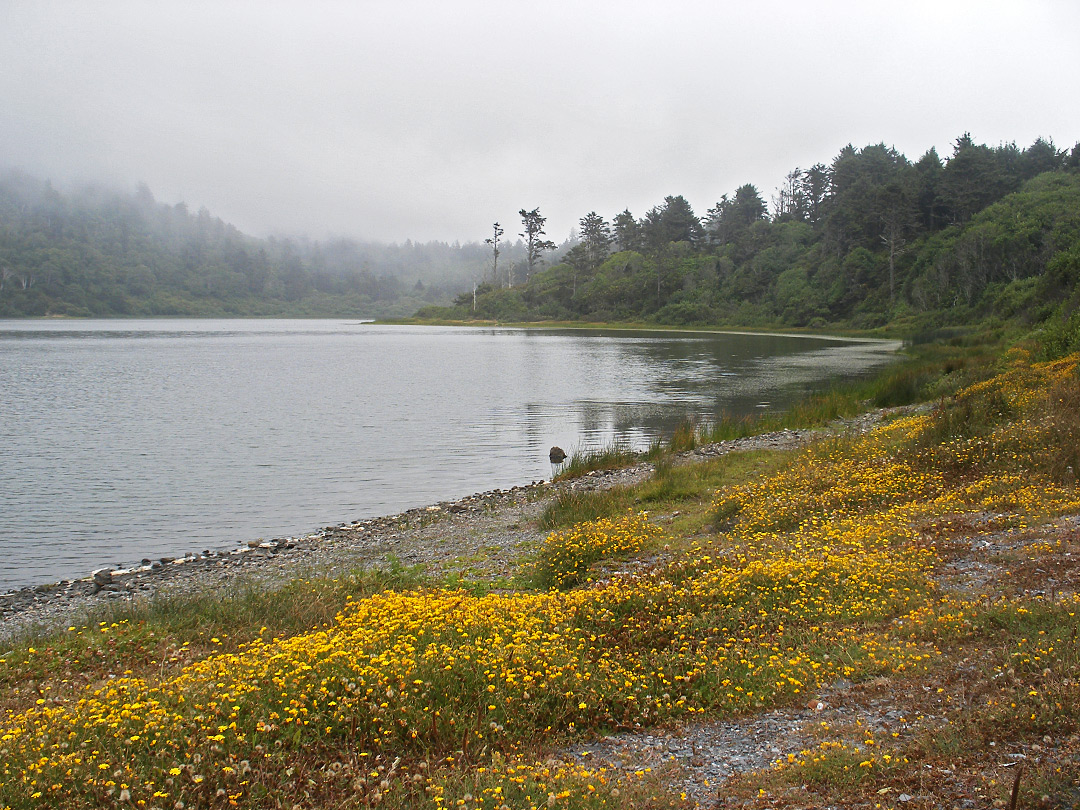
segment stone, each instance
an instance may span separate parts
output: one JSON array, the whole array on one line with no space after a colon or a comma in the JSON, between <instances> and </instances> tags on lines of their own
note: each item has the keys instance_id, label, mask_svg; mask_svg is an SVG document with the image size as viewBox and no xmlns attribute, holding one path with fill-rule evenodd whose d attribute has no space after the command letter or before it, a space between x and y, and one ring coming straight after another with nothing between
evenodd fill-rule
<instances>
[{"instance_id":1,"label":"stone","mask_svg":"<svg viewBox=\"0 0 1080 810\"><path fill-rule=\"evenodd\" d=\"M91 576L92 576L94 583L100 587L111 584L113 579L111 568L101 568L92 572Z\"/></svg>"}]
</instances>

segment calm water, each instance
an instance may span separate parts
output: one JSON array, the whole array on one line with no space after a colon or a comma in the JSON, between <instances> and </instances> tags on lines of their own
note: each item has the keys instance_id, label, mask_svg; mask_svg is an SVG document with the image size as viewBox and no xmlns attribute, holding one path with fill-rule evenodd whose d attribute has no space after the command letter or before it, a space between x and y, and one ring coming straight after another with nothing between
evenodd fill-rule
<instances>
[{"instance_id":1,"label":"calm water","mask_svg":"<svg viewBox=\"0 0 1080 810\"><path fill-rule=\"evenodd\" d=\"M618 436L641 448L683 419L782 407L795 395L888 362L895 345L776 336L376 326L346 321L153 320L149 321L0 321L0 589L85 575L95 567L303 533L322 526L549 477L548 448L556 443L569 450L605 445Z\"/></svg>"}]
</instances>

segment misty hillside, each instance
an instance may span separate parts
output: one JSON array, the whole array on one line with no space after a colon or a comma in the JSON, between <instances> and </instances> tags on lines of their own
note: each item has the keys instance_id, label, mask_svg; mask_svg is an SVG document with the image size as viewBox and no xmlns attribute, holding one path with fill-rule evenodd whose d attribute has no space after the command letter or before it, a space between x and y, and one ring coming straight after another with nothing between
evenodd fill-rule
<instances>
[{"instance_id":1,"label":"misty hillside","mask_svg":"<svg viewBox=\"0 0 1080 810\"><path fill-rule=\"evenodd\" d=\"M754 185L743 185L699 217L683 196L670 196L639 218L625 210L609 221L592 211L580 219L580 241L557 262L530 277L529 285L508 289L485 284L473 304L472 295L459 296L453 308L427 307L418 314L430 318L489 318L503 320L649 321L662 324L873 328L888 325L910 329L1008 319L1038 324L1053 314L1066 317L1077 308L1076 287L1080 272L1080 143L1068 153L1040 138L1027 148L979 145L966 134L956 140L953 154L942 160L933 148L914 162L884 144L845 148L829 163L791 171L768 205Z\"/></svg>"},{"instance_id":2,"label":"misty hillside","mask_svg":"<svg viewBox=\"0 0 1080 810\"><path fill-rule=\"evenodd\" d=\"M768 203L753 185L743 185L698 216L683 196L671 196L639 217L626 210L608 220L593 211L581 217L577 239L559 248L543 237L544 218L534 209L535 242L499 242L393 244L252 238L203 210L159 203L144 185L130 195L93 188L63 195L45 181L14 172L0 176L0 316L47 315L336 316L518 321L632 321L658 324L871 329L887 325L913 330L978 322L1065 323L1077 308L1077 281L1080 276L1080 145L1067 152L1040 138L1027 148L979 145L964 134L944 160L932 148L915 162L884 144L845 148L829 163L791 171Z\"/></svg>"},{"instance_id":3,"label":"misty hillside","mask_svg":"<svg viewBox=\"0 0 1080 810\"><path fill-rule=\"evenodd\" d=\"M130 195L93 188L61 194L50 183L15 171L0 175L0 317L58 315L87 316L318 316L391 317L410 314L421 306L447 302L483 271L489 256L482 244L413 243L393 244L364 243L343 239L320 242L247 236L204 209L192 214L184 203L169 205L157 202L145 185Z\"/></svg>"}]
</instances>

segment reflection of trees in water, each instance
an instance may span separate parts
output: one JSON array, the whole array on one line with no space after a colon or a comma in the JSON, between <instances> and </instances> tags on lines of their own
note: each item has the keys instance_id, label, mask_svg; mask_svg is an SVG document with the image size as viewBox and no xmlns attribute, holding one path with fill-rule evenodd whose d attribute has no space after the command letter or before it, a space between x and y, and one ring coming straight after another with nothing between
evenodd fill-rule
<instances>
[{"instance_id":1,"label":"reflection of trees in water","mask_svg":"<svg viewBox=\"0 0 1080 810\"><path fill-rule=\"evenodd\" d=\"M891 361L891 346L768 335L734 335L661 337L651 333L601 332L587 337L575 332L575 338L588 343L590 338L603 339L595 349L615 353L609 359L628 371L644 368L645 389L658 397L656 402L623 402L579 399L565 405L577 422L577 433L587 446L601 446L617 438L635 446L644 446L657 437L667 438L688 418L700 423L782 409L798 399L827 389L842 381L866 377L883 363Z\"/></svg>"},{"instance_id":2,"label":"reflection of trees in water","mask_svg":"<svg viewBox=\"0 0 1080 810\"><path fill-rule=\"evenodd\" d=\"M647 444L650 438L662 434L668 421L683 409L675 405L659 403L612 403L591 401L575 403L575 409L579 415L580 432L590 444L602 444L619 437L631 444Z\"/></svg>"},{"instance_id":3,"label":"reflection of trees in water","mask_svg":"<svg viewBox=\"0 0 1080 810\"><path fill-rule=\"evenodd\" d=\"M501 416L516 427L519 444L524 443L530 454L545 453L552 444L581 449L601 447L617 440L642 449L656 438L667 438L688 418L700 423L782 409L796 399L834 385L840 380L866 375L890 357L887 346L769 335L664 335L655 333L606 330L591 332L557 330L520 333L523 348L514 356L515 368L499 381L504 389L519 390L521 401L514 395ZM555 352L553 342L565 345Z\"/></svg>"},{"instance_id":4,"label":"reflection of trees in water","mask_svg":"<svg viewBox=\"0 0 1080 810\"><path fill-rule=\"evenodd\" d=\"M773 392L784 385L801 383L800 370L810 381L841 374L855 363L864 373L869 353L882 353L877 347L859 352L848 342L776 335L741 335L737 334L661 336L641 332L622 333L612 332L621 339L607 341L620 356L619 363L650 369L650 388L666 396L682 395L691 400L713 400L718 404L710 411L714 415L736 411L743 413L756 409L765 392Z\"/></svg>"}]
</instances>

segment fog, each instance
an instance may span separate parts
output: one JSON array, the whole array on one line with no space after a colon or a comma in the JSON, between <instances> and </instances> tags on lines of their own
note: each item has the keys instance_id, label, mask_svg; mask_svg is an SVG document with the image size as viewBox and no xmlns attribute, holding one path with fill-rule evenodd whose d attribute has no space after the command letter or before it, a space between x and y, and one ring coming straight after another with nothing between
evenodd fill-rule
<instances>
[{"instance_id":1,"label":"fog","mask_svg":"<svg viewBox=\"0 0 1080 810\"><path fill-rule=\"evenodd\" d=\"M567 236L579 217L594 209L608 218L627 207L639 217L666 195L683 194L699 214L742 183L754 183L767 199L791 169L831 160L843 145L886 142L914 160L932 145L946 157L955 138L968 130L977 142L1028 145L1040 135L1067 149L1080 139L1080 106L1074 102L1080 67L1080 7L1067 2L759 3L687 2L323 2L61 2L0 0L0 169L19 168L63 184L108 183L127 189L146 181L159 200L201 206L253 234L339 235L378 240L481 240L497 219L516 235L518 209L539 207L556 242Z\"/></svg>"}]
</instances>

